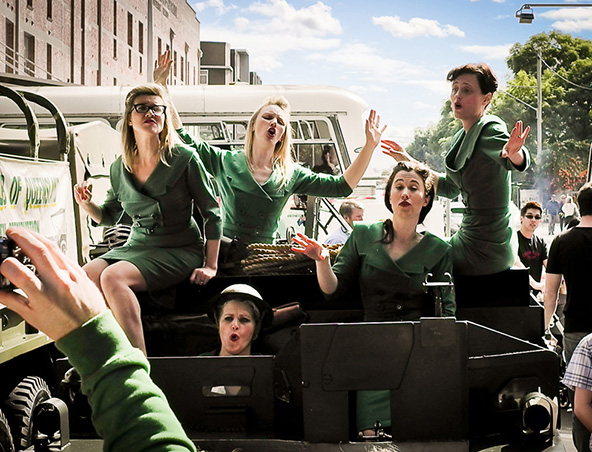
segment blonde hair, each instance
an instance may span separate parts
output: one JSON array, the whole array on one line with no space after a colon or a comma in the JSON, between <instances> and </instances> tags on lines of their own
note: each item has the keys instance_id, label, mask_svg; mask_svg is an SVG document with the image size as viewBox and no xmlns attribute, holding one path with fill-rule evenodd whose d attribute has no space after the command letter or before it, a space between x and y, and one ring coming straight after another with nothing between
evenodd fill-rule
<instances>
[{"instance_id":1,"label":"blonde hair","mask_svg":"<svg viewBox=\"0 0 592 452\"><path fill-rule=\"evenodd\" d=\"M163 101L163 105L169 108L167 97L161 87L155 84L143 84L135 87L127 94L125 102L125 108L123 118L122 136L123 148L122 161L127 171L132 172L132 163L137 150L135 135L132 127L129 123L136 98L142 95L146 95L159 96ZM160 140L159 155L160 160L168 167L167 157L172 156L172 149L175 144L180 143L173 126L171 118L165 110L163 129L159 135Z\"/></svg>"},{"instance_id":2,"label":"blonde hair","mask_svg":"<svg viewBox=\"0 0 592 452\"><path fill-rule=\"evenodd\" d=\"M290 122L290 107L286 98L281 95L276 97L270 97L251 117L248 123L245 141L245 149L247 162L250 170L253 171L253 152L254 130L255 122L259 115L262 109L268 106L276 106L283 110L286 114L286 121L284 134L281 139L276 145L274 152L272 164L272 168L278 170L281 180L281 185L285 185L291 178L293 171L294 162L291 153L292 130Z\"/></svg>"}]
</instances>

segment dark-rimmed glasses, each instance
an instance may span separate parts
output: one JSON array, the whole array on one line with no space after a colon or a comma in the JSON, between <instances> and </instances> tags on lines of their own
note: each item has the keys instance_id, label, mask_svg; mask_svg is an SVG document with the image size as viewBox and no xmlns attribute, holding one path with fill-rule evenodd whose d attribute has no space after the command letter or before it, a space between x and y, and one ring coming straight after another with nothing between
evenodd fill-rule
<instances>
[{"instance_id":1,"label":"dark-rimmed glasses","mask_svg":"<svg viewBox=\"0 0 592 452\"><path fill-rule=\"evenodd\" d=\"M542 217L539 215L534 215L534 216L531 214L526 214L525 217L526 218L530 220L534 219L537 220L541 220Z\"/></svg>"},{"instance_id":2,"label":"dark-rimmed glasses","mask_svg":"<svg viewBox=\"0 0 592 452\"><path fill-rule=\"evenodd\" d=\"M165 112L167 107L164 105L153 105L151 106L143 104L135 104L134 103L133 108L136 112L140 114L144 114L148 112L149 110L154 115L159 116L163 115Z\"/></svg>"}]
</instances>

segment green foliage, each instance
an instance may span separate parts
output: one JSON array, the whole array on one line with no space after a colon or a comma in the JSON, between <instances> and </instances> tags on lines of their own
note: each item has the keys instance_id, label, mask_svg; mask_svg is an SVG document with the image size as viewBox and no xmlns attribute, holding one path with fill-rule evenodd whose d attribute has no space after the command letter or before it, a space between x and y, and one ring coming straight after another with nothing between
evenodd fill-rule
<instances>
[{"instance_id":1,"label":"green foliage","mask_svg":"<svg viewBox=\"0 0 592 452\"><path fill-rule=\"evenodd\" d=\"M539 186L550 192L575 190L585 181L589 148L592 141L592 42L556 31L533 35L524 45L517 43L511 48L507 63L514 76L507 84L507 93L500 92L495 96L489 111L503 119L510 130L519 119L532 128L526 143L532 155L533 164L528 172L514 175L514 181L527 186ZM408 148L410 154L439 170L443 170L443 154L448 150L451 137L462 125L452 117L449 99L443 106L440 122L424 130L417 130L414 141ZM537 53L539 49L544 62L542 66L543 130L541 155L537 155L536 130L536 111L527 105L537 107Z\"/></svg>"}]
</instances>

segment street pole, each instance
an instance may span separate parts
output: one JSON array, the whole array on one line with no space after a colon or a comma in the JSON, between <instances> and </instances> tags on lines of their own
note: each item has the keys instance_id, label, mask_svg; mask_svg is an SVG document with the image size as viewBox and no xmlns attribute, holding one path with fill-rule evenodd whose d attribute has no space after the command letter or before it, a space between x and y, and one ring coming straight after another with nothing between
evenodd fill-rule
<instances>
[{"instance_id":1,"label":"street pole","mask_svg":"<svg viewBox=\"0 0 592 452\"><path fill-rule=\"evenodd\" d=\"M537 110L536 114L537 124L537 155L539 159L542 154L542 89L542 58L541 49L537 49Z\"/></svg>"}]
</instances>

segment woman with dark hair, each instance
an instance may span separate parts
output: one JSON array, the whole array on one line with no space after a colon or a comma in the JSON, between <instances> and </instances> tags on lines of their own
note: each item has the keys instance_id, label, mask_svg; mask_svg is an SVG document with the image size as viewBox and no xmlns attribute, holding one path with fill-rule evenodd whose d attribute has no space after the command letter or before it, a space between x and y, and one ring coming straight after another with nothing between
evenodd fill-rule
<instances>
[{"instance_id":1,"label":"woman with dark hair","mask_svg":"<svg viewBox=\"0 0 592 452\"><path fill-rule=\"evenodd\" d=\"M431 209L433 202L433 178L428 168L419 163L399 162L390 176L385 191L385 205L393 214L391 219L376 223L356 223L351 235L341 250L333 267L328 258L328 251L317 242L300 234L293 249L306 255L316 261L317 278L322 292L327 295L337 295L345 292L352 282L359 280L366 321L415 320L425 315L434 315L434 303L428 297L422 284L427 274L432 272L434 280L447 280L446 272L451 273L452 265L449 254L450 245L429 232L418 233L416 229ZM454 296L450 288L443 290L443 314L453 316L455 312Z\"/></svg>"},{"instance_id":2,"label":"woman with dark hair","mask_svg":"<svg viewBox=\"0 0 592 452\"><path fill-rule=\"evenodd\" d=\"M124 124L122 133L123 153L110 167L110 179L111 187L103 204L99 205L93 201L89 183L85 181L74 186L75 201L97 224L110 226L117 223L125 212L133 221L130 236L125 244L86 264L83 269L101 290L111 310L132 344L146 353L138 299L135 292L160 290L181 282L192 275L206 281L215 276L222 227L218 203L214 196L209 177L201 161L192 149L180 143L172 126L164 94L158 85L140 85L130 90L125 101ZM196 205L204 219L207 242L205 252L202 236L191 214Z\"/></svg>"},{"instance_id":3,"label":"woman with dark hair","mask_svg":"<svg viewBox=\"0 0 592 452\"><path fill-rule=\"evenodd\" d=\"M429 169L422 164L410 162L398 162L390 176L385 191L385 206L394 214L387 221L370 224L357 223L332 268L328 256L328 251L315 241L303 235L293 240L298 244L293 249L306 255L316 262L317 276L321 290L325 295L342 294L354 281L359 281L365 321L418 320L421 316L435 316L435 303L422 284L430 272L432 281L449 281L448 273L452 273L452 263L449 252L450 246L444 241L428 232L418 233L417 228L431 209L434 195L433 176ZM360 391L358 395L357 424L359 430L368 435L378 419L384 427L390 427L390 399L387 391ZM443 287L441 292L443 316L454 316L457 311L452 287Z\"/></svg>"},{"instance_id":4,"label":"woman with dark hair","mask_svg":"<svg viewBox=\"0 0 592 452\"><path fill-rule=\"evenodd\" d=\"M460 229L451 239L454 273L466 275L481 275L497 273L509 269L514 263L516 254L511 245L510 210L511 180L510 171L525 171L529 164L529 153L523 146L529 131L529 127L522 131L522 122L518 121L511 134L508 134L505 123L497 116L485 114L497 87L497 78L487 64L468 64L452 69L446 79L452 83L451 102L454 116L460 120L463 127L453 136L451 147L445 158L446 173L436 175L435 184L436 194L449 198L455 198L460 194L466 207ZM400 161L415 161L396 142L383 140L384 153Z\"/></svg>"}]
</instances>

